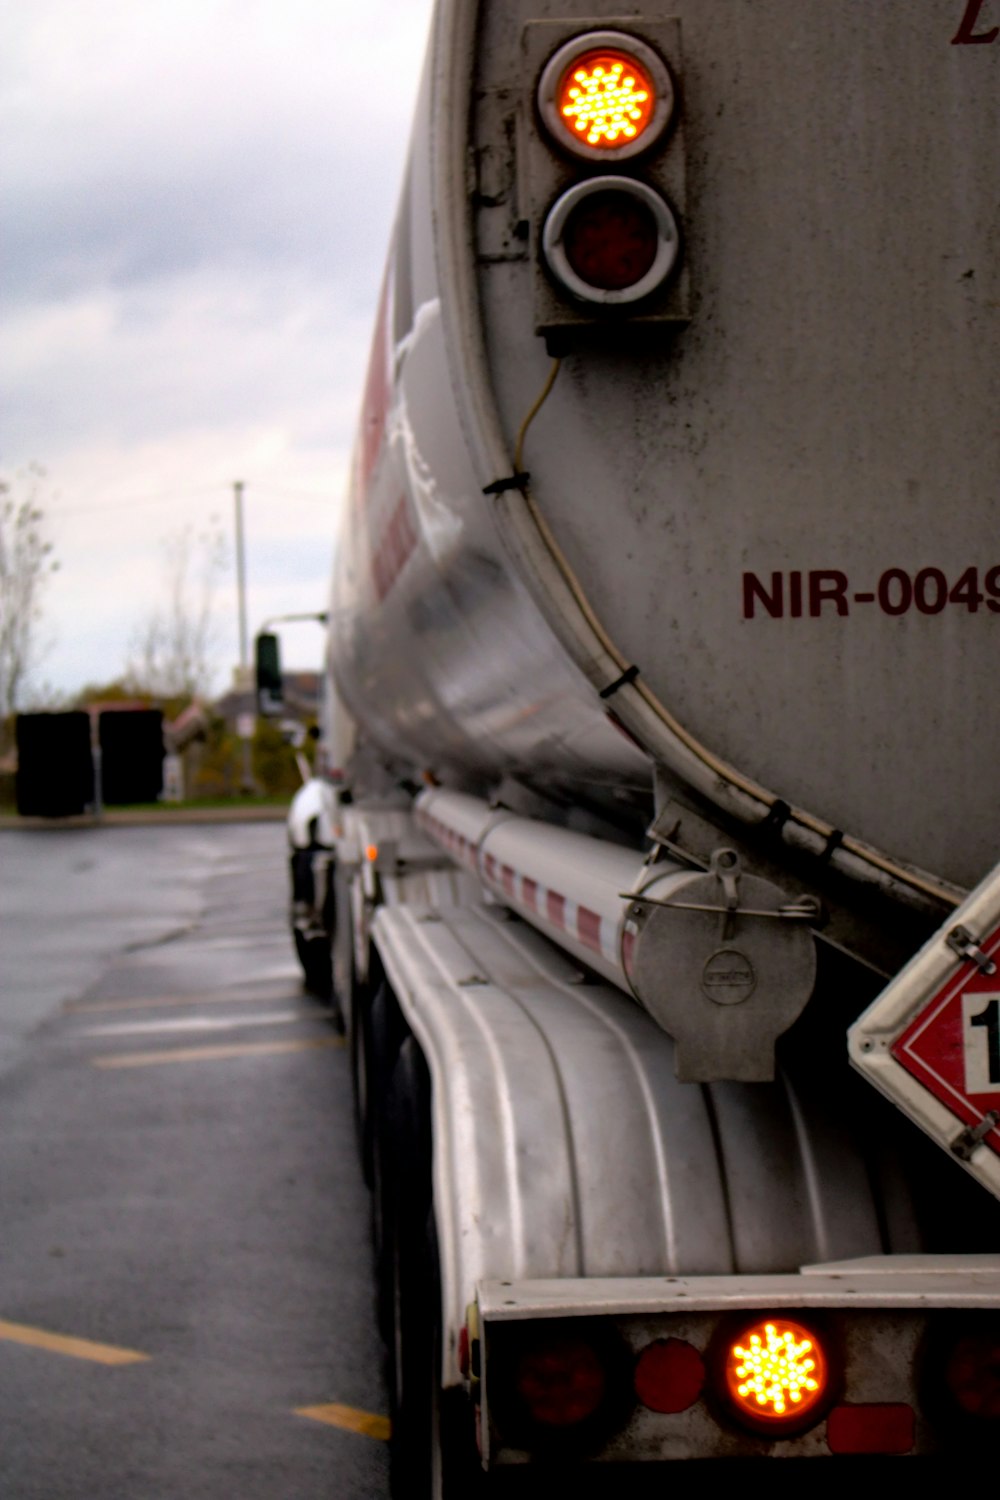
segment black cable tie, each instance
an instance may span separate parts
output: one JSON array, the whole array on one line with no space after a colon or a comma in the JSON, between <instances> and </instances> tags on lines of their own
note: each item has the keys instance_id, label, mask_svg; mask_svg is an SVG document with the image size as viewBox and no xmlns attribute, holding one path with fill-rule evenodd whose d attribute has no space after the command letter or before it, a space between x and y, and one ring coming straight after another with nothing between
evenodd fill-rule
<instances>
[{"instance_id":1,"label":"black cable tie","mask_svg":"<svg viewBox=\"0 0 1000 1500\"><path fill-rule=\"evenodd\" d=\"M497 495L513 489L524 489L530 477L529 471L515 473L505 478L498 479L483 488L482 493L486 495Z\"/></svg>"},{"instance_id":2,"label":"black cable tie","mask_svg":"<svg viewBox=\"0 0 1000 1500\"><path fill-rule=\"evenodd\" d=\"M640 669L635 665L631 665L612 683L600 691L599 695L602 700L609 699L622 687L635 681Z\"/></svg>"},{"instance_id":3,"label":"black cable tie","mask_svg":"<svg viewBox=\"0 0 1000 1500\"><path fill-rule=\"evenodd\" d=\"M779 837L784 826L792 814L792 807L786 802L779 799L774 802L767 816L761 825L761 832L768 836Z\"/></svg>"},{"instance_id":4,"label":"black cable tie","mask_svg":"<svg viewBox=\"0 0 1000 1500\"><path fill-rule=\"evenodd\" d=\"M843 844L845 834L839 830L834 830L827 839L825 847L818 857L819 863L824 865L829 863L837 849Z\"/></svg>"}]
</instances>

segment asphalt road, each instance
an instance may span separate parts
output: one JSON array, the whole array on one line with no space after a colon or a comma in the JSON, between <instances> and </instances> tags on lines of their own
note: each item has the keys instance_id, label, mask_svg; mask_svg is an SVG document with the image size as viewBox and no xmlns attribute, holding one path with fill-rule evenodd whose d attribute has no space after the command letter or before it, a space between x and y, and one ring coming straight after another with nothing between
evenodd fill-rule
<instances>
[{"instance_id":1,"label":"asphalt road","mask_svg":"<svg viewBox=\"0 0 1000 1500\"><path fill-rule=\"evenodd\" d=\"M6 1500L359 1500L387 1495L386 1397L375 1321L367 1197L354 1154L348 1057L322 1008L302 993L285 925L284 831L280 824L0 833L0 1495Z\"/></svg>"}]
</instances>

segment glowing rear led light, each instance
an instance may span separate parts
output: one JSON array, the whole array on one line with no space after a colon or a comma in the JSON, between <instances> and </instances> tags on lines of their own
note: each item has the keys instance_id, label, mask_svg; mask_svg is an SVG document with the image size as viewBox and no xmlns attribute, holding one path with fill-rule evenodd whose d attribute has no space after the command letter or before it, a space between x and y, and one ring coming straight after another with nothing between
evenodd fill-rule
<instances>
[{"instance_id":1,"label":"glowing rear led light","mask_svg":"<svg viewBox=\"0 0 1000 1500\"><path fill-rule=\"evenodd\" d=\"M537 94L539 112L553 139L577 155L607 159L631 156L654 144L668 124L674 109L675 97L672 79L666 64L654 49L634 36L614 31L597 31L578 36L560 47L543 70Z\"/></svg>"},{"instance_id":2,"label":"glowing rear led light","mask_svg":"<svg viewBox=\"0 0 1000 1500\"><path fill-rule=\"evenodd\" d=\"M649 127L654 112L656 88L648 72L633 58L622 52L608 50L587 53L572 64L564 73L557 90L557 107L562 118L580 139L590 146L618 149L638 139Z\"/></svg>"},{"instance_id":3,"label":"glowing rear led light","mask_svg":"<svg viewBox=\"0 0 1000 1500\"><path fill-rule=\"evenodd\" d=\"M726 1351L724 1376L727 1394L736 1413L758 1425L774 1428L799 1426L808 1415L821 1405L828 1391L829 1380L827 1359L820 1343L813 1331L794 1321L775 1318L751 1324L730 1340Z\"/></svg>"}]
</instances>

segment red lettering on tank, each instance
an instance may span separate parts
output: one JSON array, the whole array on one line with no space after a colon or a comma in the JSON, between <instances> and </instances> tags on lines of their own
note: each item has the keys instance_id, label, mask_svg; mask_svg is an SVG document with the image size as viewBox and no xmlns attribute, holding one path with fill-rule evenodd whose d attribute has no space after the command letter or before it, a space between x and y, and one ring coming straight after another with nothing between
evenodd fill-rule
<instances>
[{"instance_id":1,"label":"red lettering on tank","mask_svg":"<svg viewBox=\"0 0 1000 1500\"><path fill-rule=\"evenodd\" d=\"M912 571L896 566L885 567L876 581L876 589L855 587L851 593L847 574L839 569L818 569L803 573L793 569L786 574L779 570L772 572L768 584L757 573L745 572L742 576L743 618L752 619L761 612L775 619L803 617L803 594L807 594L809 618L848 617L852 606L875 605L881 613L891 618L901 617L913 611L929 619L958 608L975 615L983 605L991 614L1000 614L1000 564L982 569L974 564L958 569L957 576L938 566L922 566Z\"/></svg>"},{"instance_id":2,"label":"red lettering on tank","mask_svg":"<svg viewBox=\"0 0 1000 1500\"><path fill-rule=\"evenodd\" d=\"M824 602L833 602L837 615L847 615L849 611L846 595L848 584L847 575L838 570L815 570L808 573L809 589L809 612L811 617L819 617Z\"/></svg>"},{"instance_id":3,"label":"red lettering on tank","mask_svg":"<svg viewBox=\"0 0 1000 1500\"><path fill-rule=\"evenodd\" d=\"M538 910L538 885L536 881L526 876L522 876L521 888L523 904L537 914Z\"/></svg>"},{"instance_id":4,"label":"red lettering on tank","mask_svg":"<svg viewBox=\"0 0 1000 1500\"><path fill-rule=\"evenodd\" d=\"M379 537L372 558L372 576L377 597L381 603L387 596L415 549L419 539L408 496L404 494L398 501L385 528Z\"/></svg>"},{"instance_id":5,"label":"red lettering on tank","mask_svg":"<svg viewBox=\"0 0 1000 1500\"><path fill-rule=\"evenodd\" d=\"M505 893L512 900L516 899L515 885L516 877L514 869L507 864L503 864L501 868L501 882Z\"/></svg>"},{"instance_id":6,"label":"red lettering on tank","mask_svg":"<svg viewBox=\"0 0 1000 1500\"><path fill-rule=\"evenodd\" d=\"M992 44L1000 34L1000 25L996 25L986 31L977 32L975 29L986 0L967 0L965 8L959 28L952 40L952 45Z\"/></svg>"},{"instance_id":7,"label":"red lettering on tank","mask_svg":"<svg viewBox=\"0 0 1000 1500\"><path fill-rule=\"evenodd\" d=\"M391 367L388 337L389 275L387 271L383 283L370 353L362 406L359 440L359 459L358 484L362 496L367 499L370 479L381 447L391 390Z\"/></svg>"},{"instance_id":8,"label":"red lettering on tank","mask_svg":"<svg viewBox=\"0 0 1000 1500\"><path fill-rule=\"evenodd\" d=\"M772 618L781 618L784 613L784 602L783 575L781 571L774 571L771 575L770 593L757 574L749 572L743 573L743 615L747 620L755 617L755 606L758 601Z\"/></svg>"}]
</instances>

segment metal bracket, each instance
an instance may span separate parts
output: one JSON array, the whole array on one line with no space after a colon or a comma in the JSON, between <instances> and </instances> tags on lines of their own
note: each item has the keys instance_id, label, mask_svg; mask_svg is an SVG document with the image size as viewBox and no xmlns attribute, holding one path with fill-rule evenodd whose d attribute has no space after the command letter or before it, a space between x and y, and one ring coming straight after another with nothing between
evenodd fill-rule
<instances>
[{"instance_id":1,"label":"metal bracket","mask_svg":"<svg viewBox=\"0 0 1000 1500\"><path fill-rule=\"evenodd\" d=\"M689 910L743 917L768 918L817 923L822 919L823 909L818 899L811 896L804 896L779 908L767 909L737 907L730 913L729 908L719 905L653 897L632 891L618 892L622 899L638 904L678 910Z\"/></svg>"},{"instance_id":2,"label":"metal bracket","mask_svg":"<svg viewBox=\"0 0 1000 1500\"><path fill-rule=\"evenodd\" d=\"M993 975L997 969L997 963L988 956L972 933L965 926L957 925L946 936L946 945L963 959L973 962L983 975Z\"/></svg>"},{"instance_id":3,"label":"metal bracket","mask_svg":"<svg viewBox=\"0 0 1000 1500\"><path fill-rule=\"evenodd\" d=\"M742 872L740 860L736 851L730 848L722 848L713 852L709 868L721 887L724 910L720 923L720 943L724 944L731 941L735 933L736 917L739 911L739 883Z\"/></svg>"},{"instance_id":4,"label":"metal bracket","mask_svg":"<svg viewBox=\"0 0 1000 1500\"><path fill-rule=\"evenodd\" d=\"M981 1120L977 1126L965 1128L950 1144L951 1151L963 1161L968 1162L979 1145L984 1141L986 1136L1000 1123L1000 1110L990 1110Z\"/></svg>"}]
</instances>

